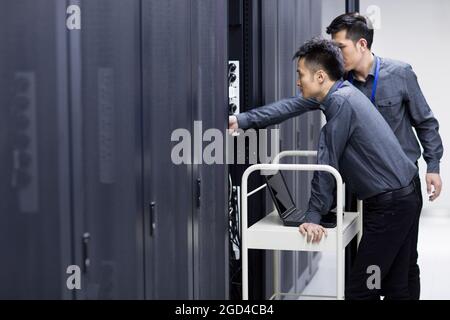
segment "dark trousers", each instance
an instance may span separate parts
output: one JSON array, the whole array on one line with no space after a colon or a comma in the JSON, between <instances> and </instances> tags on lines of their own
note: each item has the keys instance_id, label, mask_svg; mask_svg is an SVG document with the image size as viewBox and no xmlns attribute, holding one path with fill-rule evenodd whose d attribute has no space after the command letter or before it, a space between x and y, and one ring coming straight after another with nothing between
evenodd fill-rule
<instances>
[{"instance_id":1,"label":"dark trousers","mask_svg":"<svg viewBox=\"0 0 450 320\"><path fill-rule=\"evenodd\" d=\"M420 214L422 209L423 203L421 188L421 184L420 179L418 174L415 179L416 194L419 196L420 202L419 213L415 222L413 232L413 236L411 242L411 246L409 275L408 284L410 295L410 299L415 300L419 300L420 296L420 270L417 262L418 258L418 253L417 248L419 228L419 222Z\"/></svg>"},{"instance_id":2,"label":"dark trousers","mask_svg":"<svg viewBox=\"0 0 450 320\"><path fill-rule=\"evenodd\" d=\"M384 295L388 299L411 299L413 293L410 294L410 281L415 291L420 290L419 279L419 273L417 265L417 245L418 221L422 205L421 195L417 191L419 185L409 194L380 201L374 201L368 200L364 202L363 225L363 235L351 270L349 279L346 283L345 294L346 299L380 299L380 295ZM379 288L372 288L377 283L372 281L378 274L379 269L380 283Z\"/></svg>"}]
</instances>

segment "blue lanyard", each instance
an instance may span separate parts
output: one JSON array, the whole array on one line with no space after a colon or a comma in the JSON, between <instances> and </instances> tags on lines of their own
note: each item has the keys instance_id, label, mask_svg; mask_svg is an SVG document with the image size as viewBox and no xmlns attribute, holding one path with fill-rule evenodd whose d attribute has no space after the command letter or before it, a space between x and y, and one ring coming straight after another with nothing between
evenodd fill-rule
<instances>
[{"instance_id":1,"label":"blue lanyard","mask_svg":"<svg viewBox=\"0 0 450 320\"><path fill-rule=\"evenodd\" d=\"M375 104L375 96L377 88L378 81L379 75L380 65L379 58L377 57L375 57L376 67L375 75L373 84L372 88L371 99L372 103ZM348 81L353 84L353 75L350 71Z\"/></svg>"}]
</instances>

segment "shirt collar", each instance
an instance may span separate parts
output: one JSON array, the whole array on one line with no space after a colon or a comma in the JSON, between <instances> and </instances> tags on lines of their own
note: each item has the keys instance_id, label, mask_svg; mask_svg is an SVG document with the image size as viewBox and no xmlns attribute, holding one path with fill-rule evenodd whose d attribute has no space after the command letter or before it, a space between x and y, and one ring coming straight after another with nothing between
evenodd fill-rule
<instances>
[{"instance_id":1,"label":"shirt collar","mask_svg":"<svg viewBox=\"0 0 450 320\"><path fill-rule=\"evenodd\" d=\"M370 76L375 77L376 69L376 61L377 57L376 55L372 53L372 54L374 58L372 66L370 71L369 72L368 76ZM350 77L350 73L353 78L353 71L349 71L346 76L346 79L349 79Z\"/></svg>"},{"instance_id":2,"label":"shirt collar","mask_svg":"<svg viewBox=\"0 0 450 320\"><path fill-rule=\"evenodd\" d=\"M373 62L372 67L369 73L369 76L370 74L373 78L375 76L376 70L376 62L377 56L374 54L372 54L374 59Z\"/></svg>"},{"instance_id":3,"label":"shirt collar","mask_svg":"<svg viewBox=\"0 0 450 320\"><path fill-rule=\"evenodd\" d=\"M330 89L325 97L322 101L320 107L324 112L327 108L325 107L329 107L331 103L331 96L338 88L344 82L342 78L338 80L337 80Z\"/></svg>"}]
</instances>

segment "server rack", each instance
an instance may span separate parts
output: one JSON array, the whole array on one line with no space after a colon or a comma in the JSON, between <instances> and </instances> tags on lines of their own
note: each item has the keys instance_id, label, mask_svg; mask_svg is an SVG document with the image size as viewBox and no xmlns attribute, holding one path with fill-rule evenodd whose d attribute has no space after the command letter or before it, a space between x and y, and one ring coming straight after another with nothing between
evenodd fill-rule
<instances>
[{"instance_id":1,"label":"server rack","mask_svg":"<svg viewBox=\"0 0 450 320\"><path fill-rule=\"evenodd\" d=\"M0 29L5 43L0 50L1 76L1 186L2 200L0 206L2 253L0 297L4 298L61 299L226 299L228 295L226 183L227 171L225 165L189 164L176 166L171 160L171 132L177 128L193 129L194 120L203 121L203 127L225 130L227 122L227 13L225 1L124 0L51 0L33 1L20 0L6 2L1 13ZM81 290L68 290L66 268L71 265L80 266Z\"/></svg>"},{"instance_id":2,"label":"server rack","mask_svg":"<svg viewBox=\"0 0 450 320\"><path fill-rule=\"evenodd\" d=\"M238 109L245 111L296 94L295 79L295 63L291 59L298 46L307 39L320 34L320 6L312 1L278 1L230 0L229 50L230 60L238 60L243 71L240 78L242 102ZM320 127L320 115L316 114L289 120L278 126L280 130L280 149L309 149L317 138ZM254 251L249 253L250 284L249 285L250 297L262 299L270 296L272 291L272 255ZM309 267L311 258L305 253L283 253L281 267L283 271L283 290L287 291L296 284L298 291L310 277ZM249 199L249 225L261 218L268 209L272 207L271 201L261 193ZM288 183L296 198L297 203L304 205L308 186L307 177L287 176ZM230 167L234 184L240 185L240 178L247 165L234 165ZM238 279L234 279L231 298L240 299L240 287ZM258 177L252 177L249 188L262 184ZM235 272L239 272L239 261L233 266ZM297 283L297 279L303 277L303 283ZM297 161L295 158L288 161Z\"/></svg>"}]
</instances>

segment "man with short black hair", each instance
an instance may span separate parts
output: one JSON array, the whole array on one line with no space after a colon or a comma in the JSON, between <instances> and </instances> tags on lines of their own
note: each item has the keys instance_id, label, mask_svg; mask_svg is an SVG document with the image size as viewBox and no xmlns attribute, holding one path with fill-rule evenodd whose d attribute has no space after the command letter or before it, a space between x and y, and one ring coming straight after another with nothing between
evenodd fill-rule
<instances>
[{"instance_id":1,"label":"man with short black hair","mask_svg":"<svg viewBox=\"0 0 450 320\"><path fill-rule=\"evenodd\" d=\"M347 299L380 299L380 290L370 290L366 284L368 267L374 265L380 268L383 289L387 297L395 299L409 299L408 278L409 256L415 218L418 214L420 202L414 186L414 178L417 173L417 168L404 152L388 124L365 96L347 81L343 81L344 69L341 53L337 45L327 39L312 39L303 45L294 56L297 61L298 85L304 98L316 99L327 120L326 125L321 129L318 150L318 163L332 166L339 171L348 187L365 203L363 225L363 234L345 294ZM319 225L322 215L327 214L331 208L334 201L335 180L329 172L317 171L313 175L311 195L305 221L298 229L310 241L319 242L326 233L326 229Z\"/></svg>"},{"instance_id":2,"label":"man with short black hair","mask_svg":"<svg viewBox=\"0 0 450 320\"><path fill-rule=\"evenodd\" d=\"M440 195L442 184L439 173L439 163L443 153L443 147L439 132L439 125L425 99L422 93L415 74L410 65L402 62L375 56L371 51L374 33L369 20L357 13L342 14L335 18L327 29L327 32L342 51L345 69L347 73L346 78L357 88L369 98L390 126L407 156L416 166L421 154L419 143L415 135L414 129L423 148L423 155L427 165L427 172L425 178L430 201L434 201ZM229 129L259 128L278 123L311 110L316 110L318 106L317 101L299 96L291 99L284 99L266 106L254 109L229 118ZM420 293L420 284L417 248L418 230L420 213L420 209L414 224L414 238L411 243L409 276L410 299L419 299ZM419 175L415 182L417 195L422 199Z\"/></svg>"}]
</instances>

